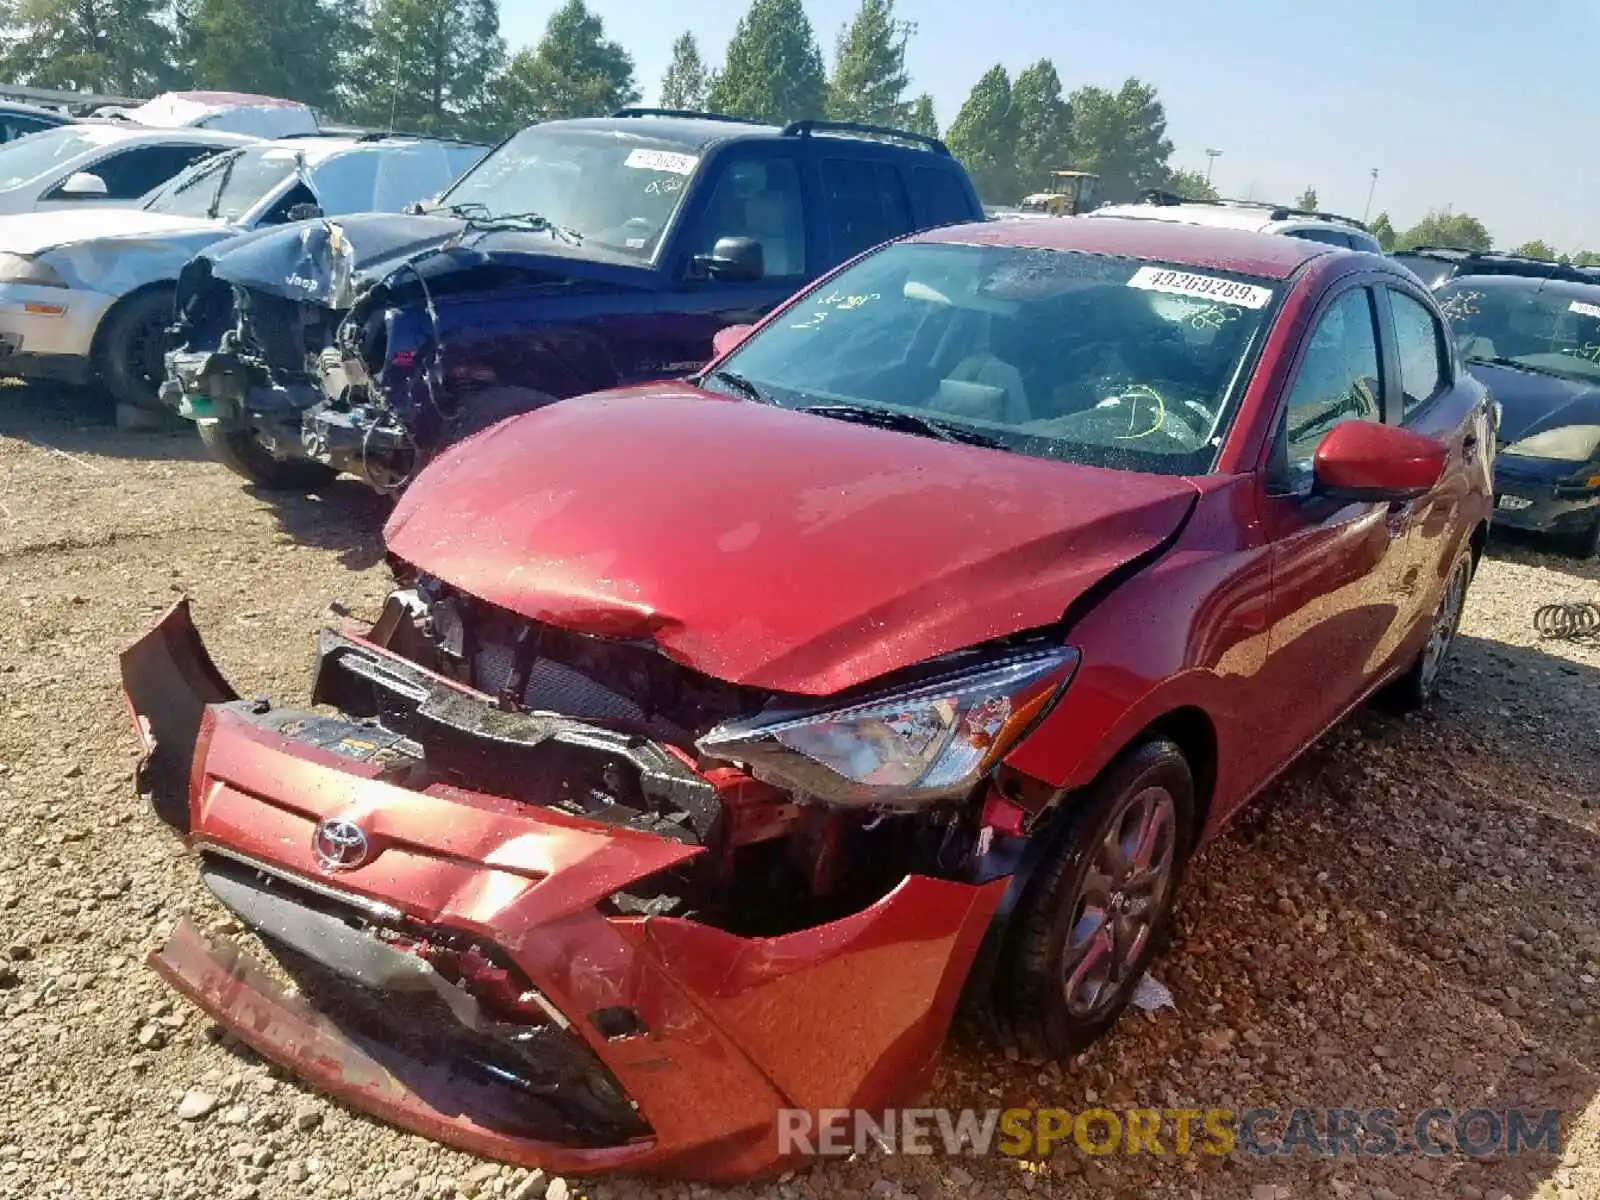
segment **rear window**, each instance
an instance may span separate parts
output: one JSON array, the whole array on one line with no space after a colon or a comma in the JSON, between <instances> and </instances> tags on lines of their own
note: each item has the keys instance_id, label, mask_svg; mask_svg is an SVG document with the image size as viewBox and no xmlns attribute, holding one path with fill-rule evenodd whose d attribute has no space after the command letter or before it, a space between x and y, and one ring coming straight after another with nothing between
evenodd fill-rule
<instances>
[{"instance_id":1,"label":"rear window","mask_svg":"<svg viewBox=\"0 0 1600 1200\"><path fill-rule=\"evenodd\" d=\"M980 219L981 213L974 210L972 199L960 176L952 169L919 166L912 169L913 184L917 193L920 223L924 228L960 223Z\"/></svg>"},{"instance_id":2,"label":"rear window","mask_svg":"<svg viewBox=\"0 0 1600 1200\"><path fill-rule=\"evenodd\" d=\"M835 158L822 161L821 169L826 205L825 209L833 261L840 262L874 246L905 234L912 226L903 184L898 171L888 162Z\"/></svg>"}]
</instances>

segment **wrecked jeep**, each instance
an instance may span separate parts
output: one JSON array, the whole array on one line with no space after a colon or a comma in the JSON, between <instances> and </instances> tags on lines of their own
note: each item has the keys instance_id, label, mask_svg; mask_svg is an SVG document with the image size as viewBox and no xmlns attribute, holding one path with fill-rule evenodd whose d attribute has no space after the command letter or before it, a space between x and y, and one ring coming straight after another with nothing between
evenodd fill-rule
<instances>
[{"instance_id":1,"label":"wrecked jeep","mask_svg":"<svg viewBox=\"0 0 1600 1200\"><path fill-rule=\"evenodd\" d=\"M397 491L441 448L510 414L601 388L686 374L712 357L712 336L723 327L755 320L802 285L872 245L916 229L982 218L981 206L963 169L939 141L890 129L807 120L782 129L704 115L631 108L611 118L543 122L510 138L436 202L408 216L366 215L229 241L193 260L181 278L163 399L192 420L215 457L246 478L268 488L309 489L347 472L381 491Z\"/></svg>"}]
</instances>

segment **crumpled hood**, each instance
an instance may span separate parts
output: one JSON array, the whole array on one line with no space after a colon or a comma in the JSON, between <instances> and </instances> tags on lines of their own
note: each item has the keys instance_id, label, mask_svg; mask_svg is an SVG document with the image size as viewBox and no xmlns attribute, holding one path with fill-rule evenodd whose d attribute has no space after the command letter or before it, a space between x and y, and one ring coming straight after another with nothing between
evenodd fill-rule
<instances>
[{"instance_id":1,"label":"crumpled hood","mask_svg":"<svg viewBox=\"0 0 1600 1200\"><path fill-rule=\"evenodd\" d=\"M195 234L222 236L227 228L221 221L162 214L136 208L97 207L91 212L57 210L0 216L0 251L33 256L58 247L123 238L162 238Z\"/></svg>"},{"instance_id":2,"label":"crumpled hood","mask_svg":"<svg viewBox=\"0 0 1600 1200\"><path fill-rule=\"evenodd\" d=\"M1572 424L1600 424L1600 385L1539 374L1475 361L1469 371L1490 390L1492 397L1502 405L1502 422L1499 438L1503 447L1538 433Z\"/></svg>"},{"instance_id":3,"label":"crumpled hood","mask_svg":"<svg viewBox=\"0 0 1600 1200\"><path fill-rule=\"evenodd\" d=\"M516 268L590 274L620 268L633 276L641 269L636 263L593 245L572 245L549 234L517 231L467 231L463 219L447 215L360 214L263 229L231 238L210 248L211 273L222 280L297 301L318 303L337 308L348 307L354 292L382 280L410 262L430 279L493 262ZM461 243L442 254L428 254L457 240Z\"/></svg>"},{"instance_id":4,"label":"crumpled hood","mask_svg":"<svg viewBox=\"0 0 1600 1200\"><path fill-rule=\"evenodd\" d=\"M715 678L783 692L825 695L937 655L1057 621L1073 600L1113 570L1160 545L1184 523L1198 492L1186 479L1081 467L877 429L702 393L680 383L578 397L502 423L444 453L408 488L385 529L390 550L402 559L477 597L537 620L596 635L649 639L668 655Z\"/></svg>"}]
</instances>

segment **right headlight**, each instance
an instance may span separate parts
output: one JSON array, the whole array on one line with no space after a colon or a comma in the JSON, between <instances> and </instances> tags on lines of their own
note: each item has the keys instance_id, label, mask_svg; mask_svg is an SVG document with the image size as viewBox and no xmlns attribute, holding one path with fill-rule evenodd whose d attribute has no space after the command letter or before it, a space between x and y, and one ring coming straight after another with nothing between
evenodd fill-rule
<instances>
[{"instance_id":1,"label":"right headlight","mask_svg":"<svg viewBox=\"0 0 1600 1200\"><path fill-rule=\"evenodd\" d=\"M37 258L9 252L0 252L0 283L24 284L38 286L63 288L68 286L55 269Z\"/></svg>"},{"instance_id":2,"label":"right headlight","mask_svg":"<svg viewBox=\"0 0 1600 1200\"><path fill-rule=\"evenodd\" d=\"M1502 453L1526 457L1579 463L1589 460L1600 446L1600 425L1583 424L1566 426L1539 433L1502 447Z\"/></svg>"},{"instance_id":3,"label":"right headlight","mask_svg":"<svg viewBox=\"0 0 1600 1200\"><path fill-rule=\"evenodd\" d=\"M698 748L708 756L743 763L754 776L794 792L838 805L906 808L965 794L1040 718L1070 680L1080 657L1071 647L1050 647L1014 654L834 706L770 712L722 724L699 739Z\"/></svg>"}]
</instances>

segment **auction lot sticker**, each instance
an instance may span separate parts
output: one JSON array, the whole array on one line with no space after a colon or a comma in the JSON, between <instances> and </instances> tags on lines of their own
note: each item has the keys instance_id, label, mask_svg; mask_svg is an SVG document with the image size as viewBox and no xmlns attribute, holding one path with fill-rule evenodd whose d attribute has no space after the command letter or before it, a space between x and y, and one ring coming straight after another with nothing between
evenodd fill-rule
<instances>
[{"instance_id":1,"label":"auction lot sticker","mask_svg":"<svg viewBox=\"0 0 1600 1200\"><path fill-rule=\"evenodd\" d=\"M629 153L625 160L625 167L651 170L687 176L692 174L699 160L697 156L673 152L640 148L636 148Z\"/></svg>"},{"instance_id":2,"label":"auction lot sticker","mask_svg":"<svg viewBox=\"0 0 1600 1200\"><path fill-rule=\"evenodd\" d=\"M1149 290L1195 297L1252 309L1261 309L1270 301L1272 293L1267 288L1208 275L1149 266L1139 268L1128 281L1128 286Z\"/></svg>"},{"instance_id":3,"label":"auction lot sticker","mask_svg":"<svg viewBox=\"0 0 1600 1200\"><path fill-rule=\"evenodd\" d=\"M1600 318L1600 305L1578 301L1573 301L1570 305L1570 311L1578 314L1596 318Z\"/></svg>"}]
</instances>

